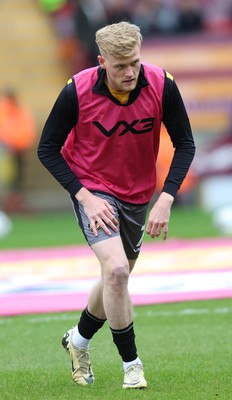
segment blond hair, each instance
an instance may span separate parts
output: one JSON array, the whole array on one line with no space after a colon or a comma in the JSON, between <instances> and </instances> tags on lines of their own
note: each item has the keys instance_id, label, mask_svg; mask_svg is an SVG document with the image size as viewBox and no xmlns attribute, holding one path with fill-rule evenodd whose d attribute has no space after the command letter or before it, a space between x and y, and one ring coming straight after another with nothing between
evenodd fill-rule
<instances>
[{"instance_id":1,"label":"blond hair","mask_svg":"<svg viewBox=\"0 0 232 400\"><path fill-rule=\"evenodd\" d=\"M96 42L99 48L101 55L108 55L106 54L117 56L130 56L136 46L139 45L140 47L142 40L142 35L139 27L135 25L128 22L122 21L124 22L115 23L104 27L100 29L96 32Z\"/></svg>"}]
</instances>

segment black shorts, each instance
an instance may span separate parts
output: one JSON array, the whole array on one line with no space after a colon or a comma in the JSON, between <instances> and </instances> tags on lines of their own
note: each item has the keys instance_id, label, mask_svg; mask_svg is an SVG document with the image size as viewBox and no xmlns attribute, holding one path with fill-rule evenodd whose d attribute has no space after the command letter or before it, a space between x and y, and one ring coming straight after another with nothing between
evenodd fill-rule
<instances>
[{"instance_id":1,"label":"black shorts","mask_svg":"<svg viewBox=\"0 0 232 400\"><path fill-rule=\"evenodd\" d=\"M108 202L113 208L115 212L115 216L118 221L118 231L114 232L109 226L107 227L111 230L112 236L107 235L101 228L98 232L98 236L96 238L89 225L89 221L84 211L83 207L76 199L72 197L73 205L75 214L80 227L89 245L91 246L96 243L113 237L120 236L123 244L126 255L128 259L136 259L139 254L143 238L145 227L145 223L148 204L142 205L138 205L127 203L115 198L109 194L98 192L93 192L93 194L108 201Z\"/></svg>"}]
</instances>

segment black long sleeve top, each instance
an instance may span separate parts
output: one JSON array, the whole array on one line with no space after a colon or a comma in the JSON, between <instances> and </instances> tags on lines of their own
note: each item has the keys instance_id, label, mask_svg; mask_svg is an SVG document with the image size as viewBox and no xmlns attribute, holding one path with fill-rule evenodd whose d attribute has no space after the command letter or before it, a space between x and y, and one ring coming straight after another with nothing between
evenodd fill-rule
<instances>
[{"instance_id":1,"label":"black long sleeve top","mask_svg":"<svg viewBox=\"0 0 232 400\"><path fill-rule=\"evenodd\" d=\"M73 197L83 186L62 156L61 150L72 128L77 124L79 115L78 102L78 94L73 80L63 88L58 97L49 115L44 127L38 148L38 157L43 164L57 180ZM195 146L189 119L182 98L174 79L169 74L164 72L165 77L162 106L163 104L163 114L162 121L166 127L174 148L174 156L166 179L162 191L163 191L175 196L183 181L187 173L193 159L195 152ZM106 96L111 97L113 101L117 103L117 101L111 94L105 84L105 71L99 67L99 77L98 81L93 89ZM149 84L144 74L143 64L141 66L138 82L139 90ZM138 88L130 93L129 101L133 102L133 97L138 95Z\"/></svg>"}]
</instances>

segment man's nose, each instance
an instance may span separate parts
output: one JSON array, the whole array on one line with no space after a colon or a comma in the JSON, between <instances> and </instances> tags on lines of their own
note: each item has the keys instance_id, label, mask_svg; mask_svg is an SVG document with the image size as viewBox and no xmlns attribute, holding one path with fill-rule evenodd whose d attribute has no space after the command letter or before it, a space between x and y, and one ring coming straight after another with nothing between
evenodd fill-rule
<instances>
[{"instance_id":1,"label":"man's nose","mask_svg":"<svg viewBox=\"0 0 232 400\"><path fill-rule=\"evenodd\" d=\"M126 73L125 71L126 76L133 76L133 70L132 66L128 66L126 69Z\"/></svg>"}]
</instances>

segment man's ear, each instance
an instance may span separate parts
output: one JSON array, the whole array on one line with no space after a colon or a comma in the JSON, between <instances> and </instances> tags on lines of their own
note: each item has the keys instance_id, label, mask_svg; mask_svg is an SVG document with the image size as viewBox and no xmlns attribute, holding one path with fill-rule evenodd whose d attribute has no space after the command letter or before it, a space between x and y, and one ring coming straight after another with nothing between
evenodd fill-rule
<instances>
[{"instance_id":1,"label":"man's ear","mask_svg":"<svg viewBox=\"0 0 232 400\"><path fill-rule=\"evenodd\" d=\"M101 68L105 69L105 60L103 56L102 55L98 55L97 59L98 59L99 64L101 67Z\"/></svg>"}]
</instances>

